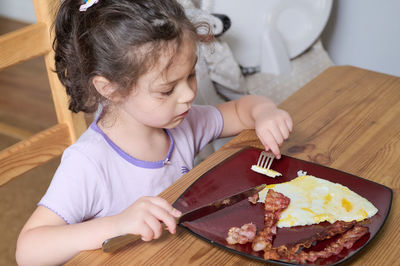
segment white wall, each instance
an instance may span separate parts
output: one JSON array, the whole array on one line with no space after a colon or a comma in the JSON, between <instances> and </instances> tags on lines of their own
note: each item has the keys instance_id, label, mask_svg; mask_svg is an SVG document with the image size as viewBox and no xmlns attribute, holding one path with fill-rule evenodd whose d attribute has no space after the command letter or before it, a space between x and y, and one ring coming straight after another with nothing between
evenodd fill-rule
<instances>
[{"instance_id":1,"label":"white wall","mask_svg":"<svg viewBox=\"0 0 400 266\"><path fill-rule=\"evenodd\" d=\"M35 23L36 19L32 2L32 0L0 0L0 16L11 18L22 21L30 23Z\"/></svg>"},{"instance_id":2,"label":"white wall","mask_svg":"<svg viewBox=\"0 0 400 266\"><path fill-rule=\"evenodd\" d=\"M330 19L322 36L323 43L334 63L340 65L348 64L364 68L397 76L400 76L400 0L335 0L333 3L333 8Z\"/></svg>"}]
</instances>

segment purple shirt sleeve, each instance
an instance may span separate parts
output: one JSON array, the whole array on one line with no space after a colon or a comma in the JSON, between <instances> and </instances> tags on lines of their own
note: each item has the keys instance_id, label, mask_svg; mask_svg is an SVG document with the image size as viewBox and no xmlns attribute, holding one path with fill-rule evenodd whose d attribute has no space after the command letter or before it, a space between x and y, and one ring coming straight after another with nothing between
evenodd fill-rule
<instances>
[{"instance_id":1,"label":"purple shirt sleeve","mask_svg":"<svg viewBox=\"0 0 400 266\"><path fill-rule=\"evenodd\" d=\"M63 155L61 164L57 170L45 195L37 205L43 206L51 210L60 216L69 224L85 221L96 215L101 209L101 186L99 186L99 180L93 180L97 177L101 175L95 164L80 152L73 149L68 149Z\"/></svg>"},{"instance_id":2,"label":"purple shirt sleeve","mask_svg":"<svg viewBox=\"0 0 400 266\"><path fill-rule=\"evenodd\" d=\"M222 115L216 107L212 106L201 105L199 106L193 106L188 116L188 123L190 127L193 131L193 135L195 148L195 155L206 145L212 141L216 139L221 135L223 128L223 120Z\"/></svg>"}]
</instances>

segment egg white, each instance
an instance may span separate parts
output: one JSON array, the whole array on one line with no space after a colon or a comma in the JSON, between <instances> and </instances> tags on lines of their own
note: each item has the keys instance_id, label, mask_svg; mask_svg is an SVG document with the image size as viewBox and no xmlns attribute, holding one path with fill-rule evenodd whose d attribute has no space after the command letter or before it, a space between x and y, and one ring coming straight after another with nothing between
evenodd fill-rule
<instances>
[{"instance_id":1,"label":"egg white","mask_svg":"<svg viewBox=\"0 0 400 266\"><path fill-rule=\"evenodd\" d=\"M272 177L274 178L278 176L282 176L282 174L276 171L271 169L267 169L259 166L257 165L252 165L251 170L252 170L261 174L268 175L266 176Z\"/></svg>"},{"instance_id":2,"label":"egg white","mask_svg":"<svg viewBox=\"0 0 400 266\"><path fill-rule=\"evenodd\" d=\"M268 185L266 188L259 192L259 202L264 202L267 193L269 189L279 192L290 198L290 203L287 209L283 211L277 224L278 228L287 227L309 225L316 224L326 221L333 223L338 220L350 222L354 220L359 221L369 218L376 214L378 210L373 204L366 199L342 185L309 175L300 176L288 182L277 184Z\"/></svg>"}]
</instances>

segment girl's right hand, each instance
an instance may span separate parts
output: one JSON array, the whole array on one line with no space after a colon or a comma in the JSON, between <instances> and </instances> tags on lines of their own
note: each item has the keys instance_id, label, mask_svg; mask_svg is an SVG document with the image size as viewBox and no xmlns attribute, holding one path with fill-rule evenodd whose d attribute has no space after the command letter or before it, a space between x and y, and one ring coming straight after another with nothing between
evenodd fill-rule
<instances>
[{"instance_id":1,"label":"girl's right hand","mask_svg":"<svg viewBox=\"0 0 400 266\"><path fill-rule=\"evenodd\" d=\"M175 208L163 198L159 197L141 197L139 199L117 216L116 228L118 235L130 233L142 236L142 240L149 241L153 239L157 239L162 235L163 229L162 222L166 225L170 233L174 234L176 231L176 218L181 217L181 212Z\"/></svg>"}]
</instances>

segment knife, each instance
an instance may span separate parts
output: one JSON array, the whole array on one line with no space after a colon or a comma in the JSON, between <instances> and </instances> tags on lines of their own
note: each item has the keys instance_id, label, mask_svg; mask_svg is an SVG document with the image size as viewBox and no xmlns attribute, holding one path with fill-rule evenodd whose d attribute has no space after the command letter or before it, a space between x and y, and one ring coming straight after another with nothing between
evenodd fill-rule
<instances>
[{"instance_id":1,"label":"knife","mask_svg":"<svg viewBox=\"0 0 400 266\"><path fill-rule=\"evenodd\" d=\"M225 208L233 205L257 193L265 188L266 184L262 184L243 191L238 193L218 200L211 203L194 209L185 213L177 219L177 224L182 224L183 222L187 222L195 220ZM125 234L105 240L102 245L103 252L113 252L119 249L136 240L141 239L141 235L129 234ZM164 223L162 227L165 227Z\"/></svg>"}]
</instances>

